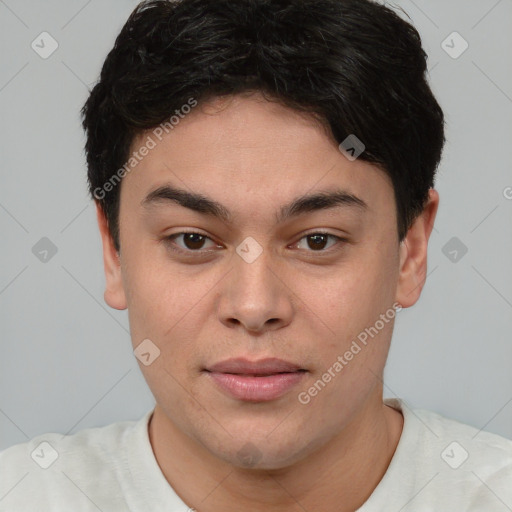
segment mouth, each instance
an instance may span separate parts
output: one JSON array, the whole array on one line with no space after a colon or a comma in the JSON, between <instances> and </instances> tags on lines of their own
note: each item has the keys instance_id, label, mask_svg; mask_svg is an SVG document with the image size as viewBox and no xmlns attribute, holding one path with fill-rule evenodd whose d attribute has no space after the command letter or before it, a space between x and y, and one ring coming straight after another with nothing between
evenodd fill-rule
<instances>
[{"instance_id":1,"label":"mouth","mask_svg":"<svg viewBox=\"0 0 512 512\"><path fill-rule=\"evenodd\" d=\"M293 363L279 359L271 358L253 362L246 359L239 358L226 360L204 369L204 371L220 391L231 398L243 401L260 402L275 400L285 395L302 380L307 370Z\"/></svg>"}]
</instances>

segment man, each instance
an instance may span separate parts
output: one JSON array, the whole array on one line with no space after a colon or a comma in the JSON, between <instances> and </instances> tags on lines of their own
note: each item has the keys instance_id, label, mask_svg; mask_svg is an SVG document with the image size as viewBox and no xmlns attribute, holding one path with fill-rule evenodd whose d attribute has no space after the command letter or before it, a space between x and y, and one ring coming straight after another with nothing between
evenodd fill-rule
<instances>
[{"instance_id":1,"label":"man","mask_svg":"<svg viewBox=\"0 0 512 512\"><path fill-rule=\"evenodd\" d=\"M417 302L426 278L428 242L440 201L433 180L444 144L444 116L425 79L426 59L417 31L390 9L366 0L162 0L140 3L122 30L83 109L90 191L96 202L106 278L105 301L115 309L128 309L133 348L157 405L139 421L118 423L68 436L48 434L0 453L2 510L261 511L512 511L512 442L424 410L410 411L401 399L382 401L382 378L397 313Z\"/></svg>"}]
</instances>

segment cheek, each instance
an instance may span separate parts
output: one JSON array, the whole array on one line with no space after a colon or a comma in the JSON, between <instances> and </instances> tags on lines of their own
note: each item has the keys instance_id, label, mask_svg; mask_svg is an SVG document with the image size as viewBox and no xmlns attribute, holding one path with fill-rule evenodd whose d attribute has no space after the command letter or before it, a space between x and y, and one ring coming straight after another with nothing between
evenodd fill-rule
<instances>
[{"instance_id":1,"label":"cheek","mask_svg":"<svg viewBox=\"0 0 512 512\"><path fill-rule=\"evenodd\" d=\"M318 322L326 332L331 334L331 338L337 336L346 340L353 336L357 335L360 330L372 324L393 304L396 285L396 276L381 258L370 258L366 257L348 265L335 268L332 273L316 283L314 292L311 288L312 280L307 283L296 293L304 299L305 308L315 313ZM337 343L333 339L332 346Z\"/></svg>"},{"instance_id":2,"label":"cheek","mask_svg":"<svg viewBox=\"0 0 512 512\"><path fill-rule=\"evenodd\" d=\"M187 305L187 290L190 290L191 283L185 284L177 273L172 274L153 258L131 253L129 258L125 258L125 265L123 269L123 280L127 301L131 332L135 344L140 337L153 339L160 347L165 333L170 331L183 315L183 311Z\"/></svg>"},{"instance_id":3,"label":"cheek","mask_svg":"<svg viewBox=\"0 0 512 512\"><path fill-rule=\"evenodd\" d=\"M361 251L361 257L351 270L353 274L349 280L350 288L344 292L343 303L347 310L351 310L360 320L373 324L380 314L392 306L396 292L396 286L398 278L398 252L385 239L375 242L368 250ZM344 283L340 283L341 290Z\"/></svg>"},{"instance_id":4,"label":"cheek","mask_svg":"<svg viewBox=\"0 0 512 512\"><path fill-rule=\"evenodd\" d=\"M167 262L163 263L153 256L151 265L144 264L144 258L134 258L126 262L125 273L125 287L128 305L128 311L132 341L134 348L144 339L151 339L161 351L161 358L165 363L166 368L182 373L188 371L185 367L197 358L197 340L201 338L201 329L209 319L212 308L207 290L212 290L218 283L221 276L214 272L207 272L191 274Z\"/></svg>"},{"instance_id":5,"label":"cheek","mask_svg":"<svg viewBox=\"0 0 512 512\"><path fill-rule=\"evenodd\" d=\"M350 388L360 379L367 379L371 377L370 368L374 373L379 374L386 358L392 333L395 312L393 308L396 286L397 273L392 252L384 246L377 250L360 252L361 257L339 266L327 277L318 281L316 291L311 293L311 279L307 287L302 280L298 282L302 287L298 295L305 298L304 313L317 325L319 336L324 341L318 346L323 367L318 369L322 373L334 364L339 356L347 355L350 360L341 373L335 372L337 376L343 373L343 378L337 377L329 387L336 387L343 379L344 385ZM381 319L381 314L389 314L384 323Z\"/></svg>"}]
</instances>

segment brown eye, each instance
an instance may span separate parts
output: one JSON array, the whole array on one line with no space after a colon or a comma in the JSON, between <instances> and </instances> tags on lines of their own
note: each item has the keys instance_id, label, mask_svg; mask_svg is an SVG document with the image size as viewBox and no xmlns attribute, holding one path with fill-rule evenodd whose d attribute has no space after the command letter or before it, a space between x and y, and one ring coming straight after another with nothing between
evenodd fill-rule
<instances>
[{"instance_id":1,"label":"brown eye","mask_svg":"<svg viewBox=\"0 0 512 512\"><path fill-rule=\"evenodd\" d=\"M320 249L324 249L329 235L323 234L312 234L314 235L309 235L306 237L308 240L308 247L315 250Z\"/></svg>"},{"instance_id":2,"label":"brown eye","mask_svg":"<svg viewBox=\"0 0 512 512\"><path fill-rule=\"evenodd\" d=\"M183 239L184 244L188 249L195 250L202 249L205 241L206 237L198 233L185 233Z\"/></svg>"},{"instance_id":3,"label":"brown eye","mask_svg":"<svg viewBox=\"0 0 512 512\"><path fill-rule=\"evenodd\" d=\"M190 253L197 252L203 252L217 246L210 238L200 233L194 232L181 232L167 237L167 241L172 249L178 252ZM211 242L211 247L204 247L207 241Z\"/></svg>"},{"instance_id":4,"label":"brown eye","mask_svg":"<svg viewBox=\"0 0 512 512\"><path fill-rule=\"evenodd\" d=\"M337 243L345 241L345 240L335 235L327 233L317 232L319 233L312 233L308 234L301 238L297 245L298 249L304 249L309 252L329 252L330 247L337 244ZM333 239L336 241L326 249L329 239ZM306 240L306 247L300 245L303 240Z\"/></svg>"}]
</instances>

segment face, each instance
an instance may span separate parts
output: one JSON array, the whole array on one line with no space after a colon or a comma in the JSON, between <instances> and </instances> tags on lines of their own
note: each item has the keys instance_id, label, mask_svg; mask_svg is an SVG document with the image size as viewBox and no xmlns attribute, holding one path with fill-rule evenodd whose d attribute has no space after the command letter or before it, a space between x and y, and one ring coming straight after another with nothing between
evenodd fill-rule
<instances>
[{"instance_id":1,"label":"face","mask_svg":"<svg viewBox=\"0 0 512 512\"><path fill-rule=\"evenodd\" d=\"M391 339L396 301L406 308L417 300L419 270L407 259L407 246L398 242L393 187L385 172L361 160L349 161L318 121L255 95L237 96L198 106L158 141L152 130L137 137L131 149L136 151L150 136L158 143L122 181L120 204L120 257L116 256L103 222L103 238L107 281L106 300L113 308L128 308L133 348L148 338L161 354L142 370L157 403L172 424L221 459L241 467L245 450L253 450L260 468L280 468L299 460L340 433L370 396L381 392L380 382ZM271 358L268 367L258 362Z\"/></svg>"}]
</instances>

